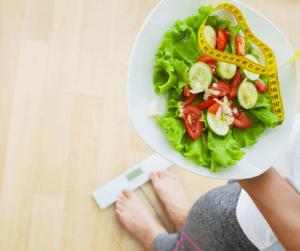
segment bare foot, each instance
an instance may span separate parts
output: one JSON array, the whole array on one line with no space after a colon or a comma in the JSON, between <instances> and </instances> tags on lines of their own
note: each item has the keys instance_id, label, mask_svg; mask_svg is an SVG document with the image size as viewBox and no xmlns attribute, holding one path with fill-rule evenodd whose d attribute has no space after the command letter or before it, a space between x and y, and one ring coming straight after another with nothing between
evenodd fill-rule
<instances>
[{"instance_id":1,"label":"bare foot","mask_svg":"<svg viewBox=\"0 0 300 251\"><path fill-rule=\"evenodd\" d=\"M116 213L121 223L134 235L143 243L148 250L154 250L153 242L155 237L159 234L168 232L165 229L159 225L157 221L151 216L147 209L142 202L135 193L128 188L125 188L119 196L117 200L116 207Z\"/></svg>"},{"instance_id":2,"label":"bare foot","mask_svg":"<svg viewBox=\"0 0 300 251\"><path fill-rule=\"evenodd\" d=\"M177 230L178 231L182 226L187 216L190 209L186 194L177 176L169 171L163 170L155 171L151 172L150 177L154 190L164 204Z\"/></svg>"}]
</instances>

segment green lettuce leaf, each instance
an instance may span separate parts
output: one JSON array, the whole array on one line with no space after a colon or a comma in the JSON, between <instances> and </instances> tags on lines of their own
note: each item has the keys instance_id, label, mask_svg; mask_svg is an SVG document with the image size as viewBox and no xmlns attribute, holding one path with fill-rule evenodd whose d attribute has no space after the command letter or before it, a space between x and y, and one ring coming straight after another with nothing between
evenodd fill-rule
<instances>
[{"instance_id":1,"label":"green lettuce leaf","mask_svg":"<svg viewBox=\"0 0 300 251\"><path fill-rule=\"evenodd\" d=\"M246 42L246 54L252 54L253 52L254 46L253 48L252 43L248 37L247 36L245 40Z\"/></svg>"},{"instance_id":2,"label":"green lettuce leaf","mask_svg":"<svg viewBox=\"0 0 300 251\"><path fill-rule=\"evenodd\" d=\"M198 45L196 35L192 32L189 39L181 42L176 43L172 43L170 42L166 43L165 52L166 56L168 57L172 57L178 59L182 61L190 67L199 59L199 57L203 55L203 54L200 50Z\"/></svg>"},{"instance_id":3,"label":"green lettuce leaf","mask_svg":"<svg viewBox=\"0 0 300 251\"><path fill-rule=\"evenodd\" d=\"M182 61L175 59L174 62L174 68L176 73L178 77L178 83L173 87L178 91L176 92L180 93L182 92L182 88L186 85L190 83L190 78L189 80L188 75L189 67Z\"/></svg>"},{"instance_id":4,"label":"green lettuce leaf","mask_svg":"<svg viewBox=\"0 0 300 251\"><path fill-rule=\"evenodd\" d=\"M161 119L157 119L157 124L161 125L163 130L167 135L167 137L171 142L172 147L178 151L180 151L181 152L184 148L184 146L181 141L182 141L182 138L186 131L182 119L178 119L174 117L164 117Z\"/></svg>"},{"instance_id":5,"label":"green lettuce leaf","mask_svg":"<svg viewBox=\"0 0 300 251\"><path fill-rule=\"evenodd\" d=\"M270 109L265 107L260 107L262 108L258 108L249 110L249 112L253 114L256 118L263 122L263 123L265 126L266 127L272 127L272 128L276 127L278 123L281 119L272 113Z\"/></svg>"},{"instance_id":6,"label":"green lettuce leaf","mask_svg":"<svg viewBox=\"0 0 300 251\"><path fill-rule=\"evenodd\" d=\"M265 129L265 127L263 123L261 122L255 122L257 123L253 123L250 127L246 128L233 127L233 136L235 140L236 140L240 147L245 147L253 145L258 142L257 141L256 138L260 136L263 132Z\"/></svg>"},{"instance_id":7,"label":"green lettuce leaf","mask_svg":"<svg viewBox=\"0 0 300 251\"><path fill-rule=\"evenodd\" d=\"M227 44L224 52L227 53L232 54L232 48L230 44Z\"/></svg>"},{"instance_id":8,"label":"green lettuce leaf","mask_svg":"<svg viewBox=\"0 0 300 251\"><path fill-rule=\"evenodd\" d=\"M164 92L169 90L173 87L177 85L177 75L175 72L174 68L173 63L170 59L161 58L155 61L155 70L156 70L153 76L153 83L155 87L155 91L158 95Z\"/></svg>"},{"instance_id":9,"label":"green lettuce leaf","mask_svg":"<svg viewBox=\"0 0 300 251\"><path fill-rule=\"evenodd\" d=\"M182 87L189 83L190 81L188 78L188 74L189 68L184 62L177 59L166 59L164 56L163 58L157 59L155 65L155 70L156 70L153 76L153 83L155 87L155 90L158 95L173 88L175 88L179 94L180 93L182 92Z\"/></svg>"},{"instance_id":10,"label":"green lettuce leaf","mask_svg":"<svg viewBox=\"0 0 300 251\"><path fill-rule=\"evenodd\" d=\"M271 98L269 94L266 92L262 94L258 92L258 99L256 104L253 109L261 107L265 107L269 109L273 108L272 107L270 99Z\"/></svg>"},{"instance_id":11,"label":"green lettuce leaf","mask_svg":"<svg viewBox=\"0 0 300 251\"><path fill-rule=\"evenodd\" d=\"M237 161L242 159L243 155L245 154L244 151L240 150L239 144L237 142L233 137L232 135L232 131L230 129L230 131L224 138L216 136L210 129L208 132L207 142L207 146L210 151L211 155L211 159L210 168L211 172L218 171L221 166L225 167L228 165L234 165Z\"/></svg>"},{"instance_id":12,"label":"green lettuce leaf","mask_svg":"<svg viewBox=\"0 0 300 251\"><path fill-rule=\"evenodd\" d=\"M223 30L229 26L231 22L232 21L227 20L223 20L221 19L216 15L212 15L207 18L206 25L208 25L212 26L215 30L217 33L217 28L219 27Z\"/></svg>"},{"instance_id":13,"label":"green lettuce leaf","mask_svg":"<svg viewBox=\"0 0 300 251\"><path fill-rule=\"evenodd\" d=\"M199 8L198 10L199 16L201 20L201 23L205 20L205 19L210 13L213 9L212 5L210 5L206 7L204 6ZM199 26L200 27L201 24Z\"/></svg>"},{"instance_id":14,"label":"green lettuce leaf","mask_svg":"<svg viewBox=\"0 0 300 251\"><path fill-rule=\"evenodd\" d=\"M182 97L182 95L179 95L177 91L173 90L169 93L169 95L167 103L167 112L164 117L172 117L177 118L179 113L179 105L178 103Z\"/></svg>"},{"instance_id":15,"label":"green lettuce leaf","mask_svg":"<svg viewBox=\"0 0 300 251\"><path fill-rule=\"evenodd\" d=\"M199 137L197 140L193 141L186 135L185 134L182 141L185 146L185 150L182 153L183 156L191 159L201 166L208 167L210 162L210 154L208 150L206 148L202 139L202 137Z\"/></svg>"},{"instance_id":16,"label":"green lettuce leaf","mask_svg":"<svg viewBox=\"0 0 300 251\"><path fill-rule=\"evenodd\" d=\"M268 87L268 74L262 74L261 76L260 74L260 78Z\"/></svg>"}]
</instances>

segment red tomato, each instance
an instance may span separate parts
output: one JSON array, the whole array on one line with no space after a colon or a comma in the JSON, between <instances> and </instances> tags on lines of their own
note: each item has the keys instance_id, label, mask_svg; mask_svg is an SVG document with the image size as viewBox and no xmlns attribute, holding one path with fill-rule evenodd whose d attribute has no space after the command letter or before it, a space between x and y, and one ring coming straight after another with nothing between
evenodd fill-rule
<instances>
[{"instance_id":1,"label":"red tomato","mask_svg":"<svg viewBox=\"0 0 300 251\"><path fill-rule=\"evenodd\" d=\"M239 67L238 66L236 74L231 81L231 90L228 95L227 94L228 99L232 99L236 97L237 93L237 89L241 83L242 83L244 79L243 78Z\"/></svg>"},{"instance_id":2,"label":"red tomato","mask_svg":"<svg viewBox=\"0 0 300 251\"><path fill-rule=\"evenodd\" d=\"M186 105L191 105L189 104L193 103L194 99L195 101L196 95L197 94L189 93L189 96L184 99L184 103L185 101Z\"/></svg>"},{"instance_id":3,"label":"red tomato","mask_svg":"<svg viewBox=\"0 0 300 251\"><path fill-rule=\"evenodd\" d=\"M183 94L186 98L187 97L190 95L190 90L188 85L185 85L183 88Z\"/></svg>"},{"instance_id":4,"label":"red tomato","mask_svg":"<svg viewBox=\"0 0 300 251\"><path fill-rule=\"evenodd\" d=\"M220 27L218 27L217 32L217 49L221 51L224 51L226 47L226 37L223 31Z\"/></svg>"},{"instance_id":5,"label":"red tomato","mask_svg":"<svg viewBox=\"0 0 300 251\"><path fill-rule=\"evenodd\" d=\"M264 82L260 79L259 79L255 82L254 83L255 85L257 90L261 93L263 93L267 91L268 89L268 88Z\"/></svg>"},{"instance_id":6,"label":"red tomato","mask_svg":"<svg viewBox=\"0 0 300 251\"><path fill-rule=\"evenodd\" d=\"M202 114L202 112L195 106L189 105L187 105L183 107L183 114L185 118L188 114L192 113L195 114L197 120L199 120L201 118Z\"/></svg>"},{"instance_id":7,"label":"red tomato","mask_svg":"<svg viewBox=\"0 0 300 251\"><path fill-rule=\"evenodd\" d=\"M230 44L231 33L230 32L228 29L224 29L224 33L226 38L226 43L229 44Z\"/></svg>"},{"instance_id":8,"label":"red tomato","mask_svg":"<svg viewBox=\"0 0 300 251\"><path fill-rule=\"evenodd\" d=\"M236 55L243 56L247 55L246 54L246 50L245 37L243 36L238 36L240 35L236 36L235 37L235 49Z\"/></svg>"},{"instance_id":9,"label":"red tomato","mask_svg":"<svg viewBox=\"0 0 300 251\"><path fill-rule=\"evenodd\" d=\"M205 55L203 56L202 56L196 61L199 62L204 62L208 64L208 63L212 63L216 64L217 62L217 60L211 58Z\"/></svg>"},{"instance_id":10,"label":"red tomato","mask_svg":"<svg viewBox=\"0 0 300 251\"><path fill-rule=\"evenodd\" d=\"M240 110L239 109L237 114L233 113L234 118L233 125L241 128L245 128L251 126L252 124L251 120L245 115L245 113Z\"/></svg>"},{"instance_id":11,"label":"red tomato","mask_svg":"<svg viewBox=\"0 0 300 251\"><path fill-rule=\"evenodd\" d=\"M212 74L219 78L220 78L216 70L216 63L207 63L210 67L212 71Z\"/></svg>"},{"instance_id":12,"label":"red tomato","mask_svg":"<svg viewBox=\"0 0 300 251\"><path fill-rule=\"evenodd\" d=\"M216 70L216 66L217 60L211 58L205 55L203 56L202 56L196 61L199 62L204 62L210 66L212 71L212 74L216 76L216 77L220 77L219 76Z\"/></svg>"},{"instance_id":13,"label":"red tomato","mask_svg":"<svg viewBox=\"0 0 300 251\"><path fill-rule=\"evenodd\" d=\"M184 120L186 130L191 140L195 141L200 135L202 131L204 124L202 121L199 121L202 115L201 111L197 108L194 106L188 105L183 108L183 115L184 113L183 122Z\"/></svg>"},{"instance_id":14,"label":"red tomato","mask_svg":"<svg viewBox=\"0 0 300 251\"><path fill-rule=\"evenodd\" d=\"M202 110L206 108L211 106L212 105L216 103L216 102L213 98L211 99L210 99L196 106L199 110Z\"/></svg>"},{"instance_id":15,"label":"red tomato","mask_svg":"<svg viewBox=\"0 0 300 251\"><path fill-rule=\"evenodd\" d=\"M190 93L190 90L188 85L185 85L183 88L183 95L186 97L184 101L187 104L185 105L190 105L195 99L196 98L196 94L194 94Z\"/></svg>"},{"instance_id":16,"label":"red tomato","mask_svg":"<svg viewBox=\"0 0 300 251\"><path fill-rule=\"evenodd\" d=\"M213 84L207 89L209 89L217 91L220 91L220 93L221 94L217 95L212 94L211 97L213 98L222 97L226 95L231 92L231 87L228 83L224 82L217 82L217 87L214 87Z\"/></svg>"},{"instance_id":17,"label":"red tomato","mask_svg":"<svg viewBox=\"0 0 300 251\"><path fill-rule=\"evenodd\" d=\"M215 103L215 104L208 108L208 112L212 114L216 114L220 106L220 104L219 103Z\"/></svg>"}]
</instances>

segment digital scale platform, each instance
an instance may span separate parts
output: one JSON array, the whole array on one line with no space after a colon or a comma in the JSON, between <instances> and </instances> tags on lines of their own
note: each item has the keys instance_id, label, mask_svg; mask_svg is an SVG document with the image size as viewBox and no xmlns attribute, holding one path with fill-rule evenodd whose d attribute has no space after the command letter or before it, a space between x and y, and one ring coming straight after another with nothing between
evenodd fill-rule
<instances>
[{"instance_id":1,"label":"digital scale platform","mask_svg":"<svg viewBox=\"0 0 300 251\"><path fill-rule=\"evenodd\" d=\"M101 187L92 192L93 197L101 209L103 210L111 205L117 201L118 195L122 192L124 188L129 187L132 191L139 187L146 183L150 178L150 173L155 170L163 170L167 169L173 165L173 164L159 155L159 154L155 153L150 156L115 178L110 181Z\"/></svg>"}]
</instances>

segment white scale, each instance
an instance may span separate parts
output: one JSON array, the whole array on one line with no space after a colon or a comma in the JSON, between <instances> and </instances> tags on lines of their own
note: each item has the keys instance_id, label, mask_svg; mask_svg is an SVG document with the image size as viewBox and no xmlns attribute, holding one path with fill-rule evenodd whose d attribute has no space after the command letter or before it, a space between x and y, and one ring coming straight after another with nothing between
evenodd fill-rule
<instances>
[{"instance_id":1,"label":"white scale","mask_svg":"<svg viewBox=\"0 0 300 251\"><path fill-rule=\"evenodd\" d=\"M92 192L92 195L99 206L103 210L117 201L118 196L123 190L126 186L132 190L134 190L139 187L146 183L150 178L150 173L155 170L164 170L172 166L173 164L156 153L149 157L132 167L128 170L123 173L110 181L101 187Z\"/></svg>"}]
</instances>

